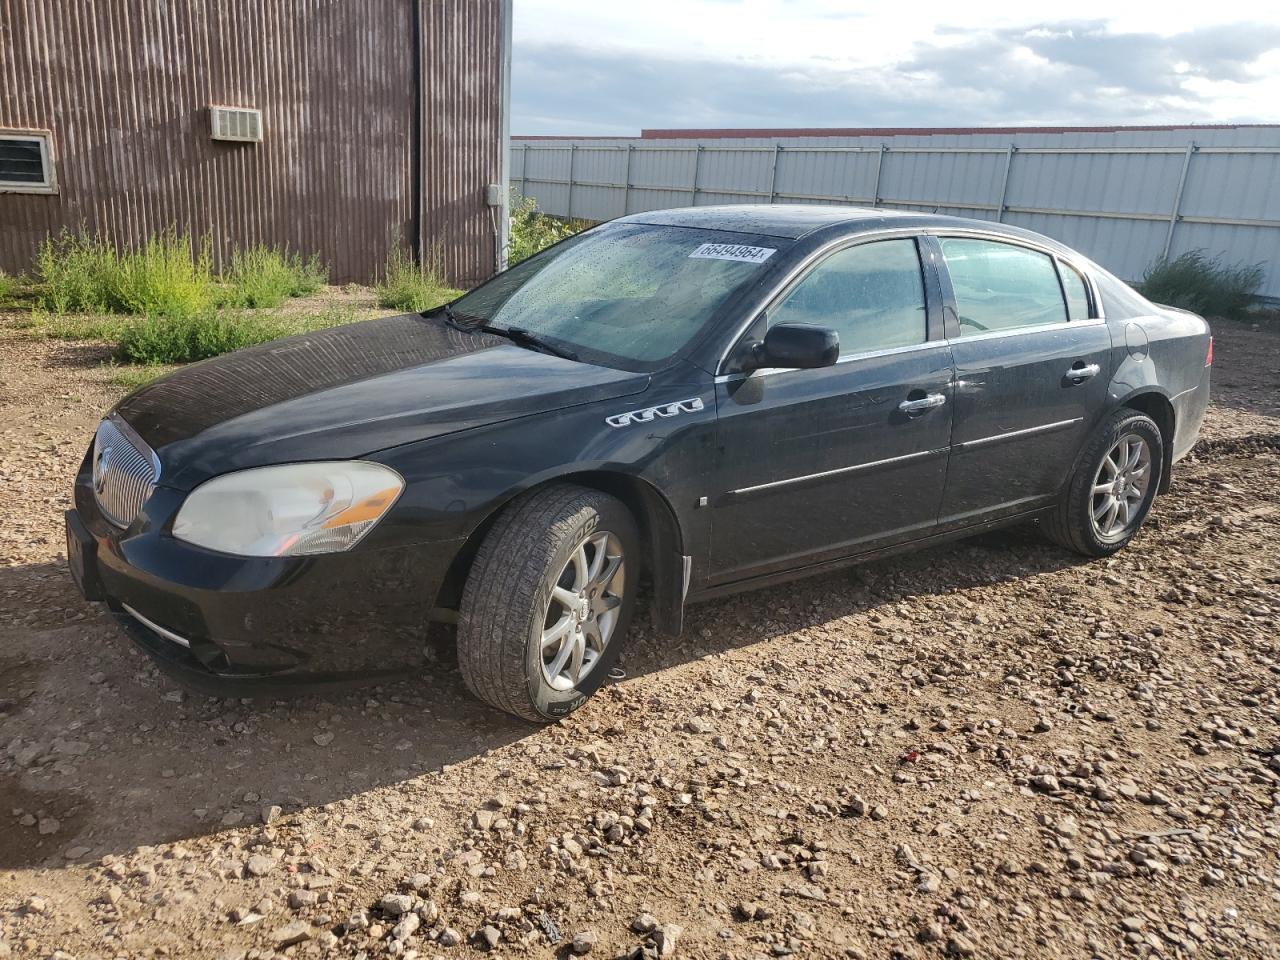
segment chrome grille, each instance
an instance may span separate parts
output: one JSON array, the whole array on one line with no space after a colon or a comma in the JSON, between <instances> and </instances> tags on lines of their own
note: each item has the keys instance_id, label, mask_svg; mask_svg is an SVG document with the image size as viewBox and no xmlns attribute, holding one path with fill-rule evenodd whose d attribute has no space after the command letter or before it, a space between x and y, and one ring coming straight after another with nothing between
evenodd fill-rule
<instances>
[{"instance_id":1,"label":"chrome grille","mask_svg":"<svg viewBox=\"0 0 1280 960\"><path fill-rule=\"evenodd\" d=\"M158 458L146 443L142 441L124 421L113 415L100 423L95 438L92 464L95 500L107 519L119 526L126 527L137 517L159 478L160 468Z\"/></svg>"}]
</instances>

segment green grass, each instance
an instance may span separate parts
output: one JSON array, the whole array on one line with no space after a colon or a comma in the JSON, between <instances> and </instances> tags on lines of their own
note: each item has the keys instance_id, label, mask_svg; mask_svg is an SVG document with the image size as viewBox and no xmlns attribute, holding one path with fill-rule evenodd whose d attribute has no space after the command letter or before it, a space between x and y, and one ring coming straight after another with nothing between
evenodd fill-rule
<instances>
[{"instance_id":1,"label":"green grass","mask_svg":"<svg viewBox=\"0 0 1280 960\"><path fill-rule=\"evenodd\" d=\"M200 241L171 229L154 235L139 249L121 252L104 240L82 232L65 231L44 241L36 257L36 294L38 307L54 315L115 313L144 316L193 317L215 306L276 307L288 298L314 294L327 283L327 270L315 255L309 259L262 245L234 251L223 277L214 277L208 238Z\"/></svg>"},{"instance_id":2,"label":"green grass","mask_svg":"<svg viewBox=\"0 0 1280 960\"><path fill-rule=\"evenodd\" d=\"M355 322L362 318L350 309L335 308L310 314L282 315L233 310L213 311L189 317L148 317L131 322L119 333L116 357L124 363L147 365L166 365L192 362L299 333L307 332Z\"/></svg>"},{"instance_id":3,"label":"green grass","mask_svg":"<svg viewBox=\"0 0 1280 960\"><path fill-rule=\"evenodd\" d=\"M287 298L311 295L322 288L328 281L327 270L315 255L305 262L298 254L285 253L275 248L261 245L233 253L230 265L223 277L225 285L221 302L229 305L259 308L280 306Z\"/></svg>"},{"instance_id":4,"label":"green grass","mask_svg":"<svg viewBox=\"0 0 1280 960\"><path fill-rule=\"evenodd\" d=\"M1262 265L1223 264L1220 258L1207 256L1201 249L1187 252L1172 260L1158 260L1148 268L1139 287L1140 292L1148 299L1158 303L1183 308L1208 317L1245 318L1248 308L1254 304L1264 276Z\"/></svg>"},{"instance_id":5,"label":"green grass","mask_svg":"<svg viewBox=\"0 0 1280 960\"><path fill-rule=\"evenodd\" d=\"M18 291L19 287L19 283L18 279L0 270L0 307L7 307Z\"/></svg>"},{"instance_id":6,"label":"green grass","mask_svg":"<svg viewBox=\"0 0 1280 960\"><path fill-rule=\"evenodd\" d=\"M39 307L54 314L85 312L103 313L113 310L113 285L118 266L118 258L113 248L103 241L83 233L75 234L64 229L59 235L47 237L38 250L35 265Z\"/></svg>"},{"instance_id":7,"label":"green grass","mask_svg":"<svg viewBox=\"0 0 1280 960\"><path fill-rule=\"evenodd\" d=\"M193 362L284 336L287 330L274 318L224 311L181 317L147 317L127 326L119 337L117 355L124 362L147 365Z\"/></svg>"},{"instance_id":8,"label":"green grass","mask_svg":"<svg viewBox=\"0 0 1280 960\"><path fill-rule=\"evenodd\" d=\"M438 249L428 259L428 263L416 264L407 253L397 246L388 257L383 277L375 286L380 306L412 312L422 312L439 306L460 296L462 291L452 288L445 278Z\"/></svg>"},{"instance_id":9,"label":"green grass","mask_svg":"<svg viewBox=\"0 0 1280 960\"><path fill-rule=\"evenodd\" d=\"M131 391L138 389L173 370L169 365L122 365L112 362L105 365L112 370L112 382Z\"/></svg>"},{"instance_id":10,"label":"green grass","mask_svg":"<svg viewBox=\"0 0 1280 960\"><path fill-rule=\"evenodd\" d=\"M36 273L39 307L58 316L76 313L112 313L177 317L194 315L212 305L215 289L208 243L196 244L189 235L170 230L152 235L139 249L121 253L103 240L84 233L74 234L64 230L61 234L47 238L36 255Z\"/></svg>"}]
</instances>

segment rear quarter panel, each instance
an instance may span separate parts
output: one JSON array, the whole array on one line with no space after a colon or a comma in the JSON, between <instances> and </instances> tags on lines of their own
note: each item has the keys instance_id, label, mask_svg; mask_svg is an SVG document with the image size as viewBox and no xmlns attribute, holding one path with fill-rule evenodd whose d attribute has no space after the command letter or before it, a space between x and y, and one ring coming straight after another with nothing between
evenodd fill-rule
<instances>
[{"instance_id":1,"label":"rear quarter panel","mask_svg":"<svg viewBox=\"0 0 1280 960\"><path fill-rule=\"evenodd\" d=\"M1203 318L1186 311L1162 306L1147 316L1111 321L1115 355L1114 374L1111 384L1111 401L1118 406L1139 395L1154 392L1168 399L1174 411L1173 460L1183 457L1194 445L1209 399L1210 368L1206 363L1211 329Z\"/></svg>"}]
</instances>

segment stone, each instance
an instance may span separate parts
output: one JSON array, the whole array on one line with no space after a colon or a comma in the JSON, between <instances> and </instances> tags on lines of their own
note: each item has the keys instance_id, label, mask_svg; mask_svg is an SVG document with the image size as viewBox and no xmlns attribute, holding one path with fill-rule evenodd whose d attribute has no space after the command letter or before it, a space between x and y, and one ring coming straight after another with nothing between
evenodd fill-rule
<instances>
[{"instance_id":1,"label":"stone","mask_svg":"<svg viewBox=\"0 0 1280 960\"><path fill-rule=\"evenodd\" d=\"M644 934L649 934L658 928L659 924L658 920L649 913L641 913L632 921L631 928L634 932Z\"/></svg>"},{"instance_id":2,"label":"stone","mask_svg":"<svg viewBox=\"0 0 1280 960\"><path fill-rule=\"evenodd\" d=\"M412 897L404 894L390 894L382 898L379 903L379 909L389 917L398 917L409 912L413 907L414 901Z\"/></svg>"},{"instance_id":3,"label":"stone","mask_svg":"<svg viewBox=\"0 0 1280 960\"><path fill-rule=\"evenodd\" d=\"M573 953L579 955L584 955L590 952L597 942L596 933L589 931L580 931L573 936L570 946Z\"/></svg>"},{"instance_id":4,"label":"stone","mask_svg":"<svg viewBox=\"0 0 1280 960\"><path fill-rule=\"evenodd\" d=\"M275 949L280 950L310 940L312 935L311 926L308 922L300 920L289 924L274 931L271 938L275 943Z\"/></svg>"},{"instance_id":5,"label":"stone","mask_svg":"<svg viewBox=\"0 0 1280 960\"><path fill-rule=\"evenodd\" d=\"M669 957L675 953L677 943L683 932L683 926L673 923L667 923L660 926L652 935L652 940L660 957Z\"/></svg>"},{"instance_id":6,"label":"stone","mask_svg":"<svg viewBox=\"0 0 1280 960\"><path fill-rule=\"evenodd\" d=\"M421 924L421 920L418 914L414 913L406 913L403 918L392 930L392 934L395 939L403 941L406 940L418 930Z\"/></svg>"},{"instance_id":7,"label":"stone","mask_svg":"<svg viewBox=\"0 0 1280 960\"><path fill-rule=\"evenodd\" d=\"M273 871L276 865L275 859L269 856L257 854L250 857L246 863L245 868L248 874L254 877L265 877Z\"/></svg>"}]
</instances>

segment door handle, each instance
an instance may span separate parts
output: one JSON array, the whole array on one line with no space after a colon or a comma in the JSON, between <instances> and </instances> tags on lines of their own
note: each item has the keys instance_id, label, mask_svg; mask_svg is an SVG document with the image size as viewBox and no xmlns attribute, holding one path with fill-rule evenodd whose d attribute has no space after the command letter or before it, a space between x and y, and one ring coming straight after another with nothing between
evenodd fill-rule
<instances>
[{"instance_id":1,"label":"door handle","mask_svg":"<svg viewBox=\"0 0 1280 960\"><path fill-rule=\"evenodd\" d=\"M1080 383L1097 375L1101 369L1099 364L1094 363L1088 364L1084 364L1077 362L1077 365L1073 365L1065 374L1066 379L1074 383Z\"/></svg>"},{"instance_id":2,"label":"door handle","mask_svg":"<svg viewBox=\"0 0 1280 960\"><path fill-rule=\"evenodd\" d=\"M928 394L922 398L902 401L898 406L899 410L909 416L921 414L935 408L942 406L946 401L946 397L941 394Z\"/></svg>"}]
</instances>

